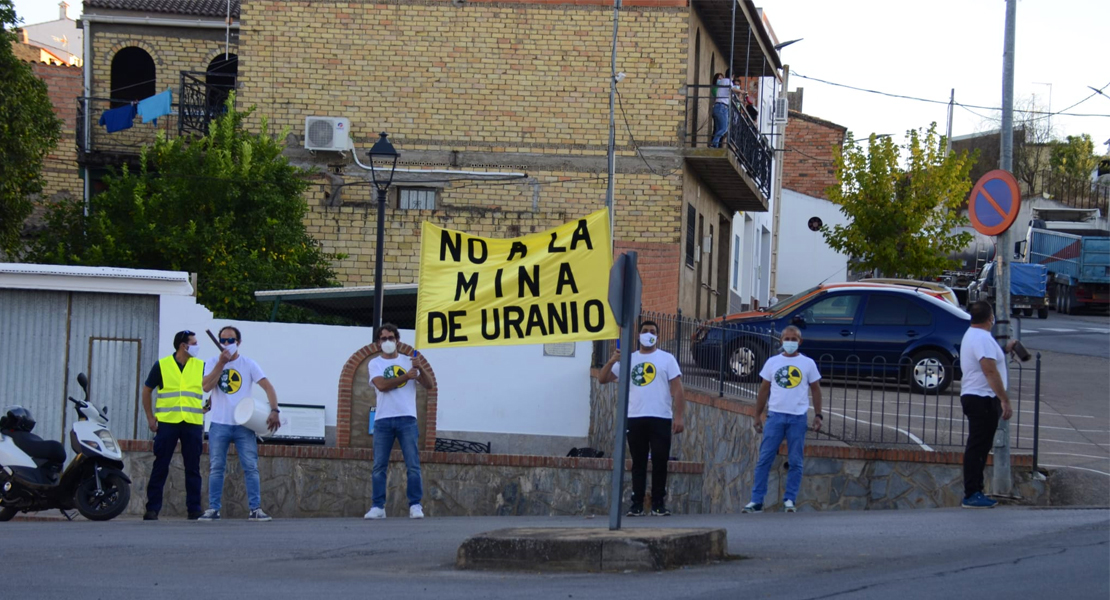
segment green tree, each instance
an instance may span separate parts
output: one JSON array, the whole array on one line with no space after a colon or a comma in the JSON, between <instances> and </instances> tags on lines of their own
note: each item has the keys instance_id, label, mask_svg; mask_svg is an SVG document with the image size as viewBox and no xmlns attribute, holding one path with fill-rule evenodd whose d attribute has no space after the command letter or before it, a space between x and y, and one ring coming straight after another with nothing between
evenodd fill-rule
<instances>
[{"instance_id":1,"label":"green tree","mask_svg":"<svg viewBox=\"0 0 1110 600\"><path fill-rule=\"evenodd\" d=\"M33 205L29 196L42 190L41 170L45 157L55 146L60 135L61 122L54 114L45 82L35 75L30 65L16 58L11 45L17 40L16 27L21 21L16 15L11 0L0 0L0 82L0 149L0 254L18 256L21 251L21 234L25 219L32 213Z\"/></svg>"},{"instance_id":2,"label":"green tree","mask_svg":"<svg viewBox=\"0 0 1110 600\"><path fill-rule=\"evenodd\" d=\"M255 290L335 285L330 261L337 256L324 253L302 223L308 209L302 195L308 186L304 171L290 164L282 155L284 134L272 137L264 118L258 135L243 130L243 122L255 110L235 111L233 94L227 103L228 112L212 123L207 137L166 139L162 136L142 150L137 173L125 167L106 179L107 189L91 199L87 218L79 204L72 202L52 205L48 211L48 226L36 243L31 257L37 262L156 269L197 272L200 282L197 299L221 317L262 320L268 311L252 297Z\"/></svg>"},{"instance_id":3,"label":"green tree","mask_svg":"<svg viewBox=\"0 0 1110 600\"><path fill-rule=\"evenodd\" d=\"M1093 140L1089 134L1083 134L1078 136L1067 136L1065 140L1053 145L1049 161L1052 169L1056 172L1071 178L1083 180L1089 180L1098 165L1099 157L1095 154Z\"/></svg>"},{"instance_id":4,"label":"green tree","mask_svg":"<svg viewBox=\"0 0 1110 600\"><path fill-rule=\"evenodd\" d=\"M950 257L969 244L972 238L970 233L951 234L954 227L966 225L967 221L959 212L973 183L967 177L976 158L964 152L944 156L945 139L937 134L934 122L927 131L910 130L904 145L898 148L889 137L870 136L868 147L864 148L850 139L844 150L837 153L835 159L839 184L826 190L829 199L841 206L840 210L849 220L848 225L822 228L822 234L830 247L849 256L858 270L876 270L887 276L910 277L933 277L958 264Z\"/></svg>"}]
</instances>

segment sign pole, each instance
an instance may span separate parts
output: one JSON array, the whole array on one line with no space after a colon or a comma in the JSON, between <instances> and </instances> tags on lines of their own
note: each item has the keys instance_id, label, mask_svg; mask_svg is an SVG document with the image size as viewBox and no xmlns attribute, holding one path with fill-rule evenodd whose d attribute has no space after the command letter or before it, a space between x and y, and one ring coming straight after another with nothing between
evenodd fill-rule
<instances>
[{"instance_id":1,"label":"sign pole","mask_svg":"<svg viewBox=\"0 0 1110 600\"><path fill-rule=\"evenodd\" d=\"M1003 84L1000 170L1012 171L1013 147L1013 110L1016 15L1017 0L1007 0L1006 4L1003 61ZM1010 317L1011 313L1010 265L1012 256L1012 236L1008 227L997 239L998 273L998 300L996 310L996 321L1001 326L997 334L999 342L1004 345L1011 337ZM1008 421L1000 419L999 426L994 443L994 459L992 489L995 495L1009 496L1012 492L1012 479L1010 459L1010 434Z\"/></svg>"},{"instance_id":2,"label":"sign pole","mask_svg":"<svg viewBox=\"0 0 1110 600\"><path fill-rule=\"evenodd\" d=\"M635 325L640 311L640 301L641 283L637 267L637 252L629 251L615 261L610 278L610 303L615 317L621 325L620 337L624 351L620 361L618 377L618 392L614 425L614 448L612 453L613 467L611 482L609 522L609 530L619 530L621 526L621 510L625 459L627 415L631 373L631 355L634 348Z\"/></svg>"}]
</instances>

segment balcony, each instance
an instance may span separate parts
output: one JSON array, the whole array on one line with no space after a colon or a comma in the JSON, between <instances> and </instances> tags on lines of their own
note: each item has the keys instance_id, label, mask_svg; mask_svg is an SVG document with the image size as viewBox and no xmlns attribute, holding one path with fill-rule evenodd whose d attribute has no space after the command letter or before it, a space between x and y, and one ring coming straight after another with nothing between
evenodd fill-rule
<instances>
[{"instance_id":1,"label":"balcony","mask_svg":"<svg viewBox=\"0 0 1110 600\"><path fill-rule=\"evenodd\" d=\"M732 211L767 212L770 197L774 151L767 136L759 132L755 123L742 108L741 100L734 96L730 105L729 127L720 148L710 147L714 126L712 115L713 99L710 85L688 85L686 96L686 131L683 153L686 162L708 188Z\"/></svg>"},{"instance_id":2,"label":"balcony","mask_svg":"<svg viewBox=\"0 0 1110 600\"><path fill-rule=\"evenodd\" d=\"M207 134L210 123L226 111L225 102L230 92L235 87L208 84L202 79L206 73L181 72L180 85L176 92L171 114L158 118L155 123L141 123L137 116L131 128L111 133L98 124L103 113L132 101L98 97L77 97L77 146L79 161L83 165L98 166L116 164L123 162L135 162L142 148L152 144L159 134L168 137Z\"/></svg>"}]
</instances>

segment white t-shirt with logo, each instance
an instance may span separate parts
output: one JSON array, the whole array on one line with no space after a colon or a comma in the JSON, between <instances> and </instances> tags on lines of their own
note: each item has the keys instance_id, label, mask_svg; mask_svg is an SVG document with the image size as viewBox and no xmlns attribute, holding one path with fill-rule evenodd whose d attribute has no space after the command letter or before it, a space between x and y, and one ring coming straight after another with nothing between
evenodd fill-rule
<instances>
[{"instance_id":1,"label":"white t-shirt with logo","mask_svg":"<svg viewBox=\"0 0 1110 600\"><path fill-rule=\"evenodd\" d=\"M219 380L211 395L212 406L208 416L210 422L228 425L235 425L234 413L236 407L241 400L253 398L253 388L254 384L267 377L256 362L240 354L239 357L225 364ZM205 376L217 366L218 356L205 361Z\"/></svg>"},{"instance_id":2,"label":"white t-shirt with logo","mask_svg":"<svg viewBox=\"0 0 1110 600\"><path fill-rule=\"evenodd\" d=\"M375 416L375 420L379 419L408 416L417 417L416 404L416 381L407 381L400 386L385 392L375 390L377 395L377 404ZM396 358L388 359L379 355L371 360L368 366L369 379L372 385L373 379L380 376L389 379L403 375L413 367L411 357L399 353Z\"/></svg>"},{"instance_id":3,"label":"white t-shirt with logo","mask_svg":"<svg viewBox=\"0 0 1110 600\"><path fill-rule=\"evenodd\" d=\"M670 381L682 375L679 364L672 354L660 349L647 354L638 351L632 354L628 418L645 417L654 417L668 419L673 418L672 403L672 396L670 392ZM619 377L620 361L613 364L613 373Z\"/></svg>"},{"instance_id":4,"label":"white t-shirt with logo","mask_svg":"<svg viewBox=\"0 0 1110 600\"><path fill-rule=\"evenodd\" d=\"M974 395L990 397L997 397L996 393L992 390L980 364L981 358L990 358L995 360L1004 388L1008 389L1008 373L1005 355L1001 347L988 331L971 326L964 335L960 346L960 361L962 373L961 395Z\"/></svg>"},{"instance_id":5,"label":"white t-shirt with logo","mask_svg":"<svg viewBox=\"0 0 1110 600\"><path fill-rule=\"evenodd\" d=\"M815 363L812 359L800 353L792 357L788 357L781 353L768 359L760 373L762 379L770 382L771 390L767 410L779 413L794 415L806 414L809 407L809 384L820 380L821 376Z\"/></svg>"}]
</instances>

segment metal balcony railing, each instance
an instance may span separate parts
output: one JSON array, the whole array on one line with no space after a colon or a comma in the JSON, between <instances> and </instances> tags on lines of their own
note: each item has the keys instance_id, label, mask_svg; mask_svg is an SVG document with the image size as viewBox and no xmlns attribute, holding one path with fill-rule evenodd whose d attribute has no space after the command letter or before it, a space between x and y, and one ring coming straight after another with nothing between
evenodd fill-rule
<instances>
[{"instance_id":1,"label":"metal balcony railing","mask_svg":"<svg viewBox=\"0 0 1110 600\"><path fill-rule=\"evenodd\" d=\"M774 152L767 135L760 133L757 122L744 107L742 98L733 94L729 104L730 118L723 142L766 197L770 196ZM684 146L699 148L710 148L715 129L712 111L715 100L711 85L688 85L686 96L686 131Z\"/></svg>"}]
</instances>

